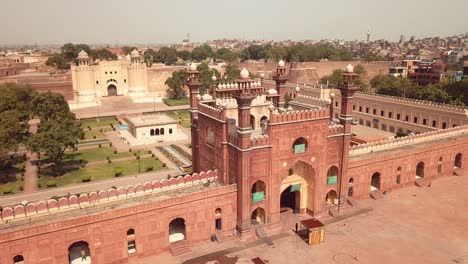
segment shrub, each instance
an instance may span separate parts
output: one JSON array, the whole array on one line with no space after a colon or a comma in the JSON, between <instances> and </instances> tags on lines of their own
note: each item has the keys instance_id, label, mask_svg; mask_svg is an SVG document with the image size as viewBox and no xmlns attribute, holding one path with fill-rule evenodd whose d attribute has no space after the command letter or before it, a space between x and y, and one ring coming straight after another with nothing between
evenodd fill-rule
<instances>
[{"instance_id":1,"label":"shrub","mask_svg":"<svg viewBox=\"0 0 468 264\"><path fill-rule=\"evenodd\" d=\"M156 159L154 160L159 161L159 158L157 157L154 158ZM154 154L153 153L153 155L154 155Z\"/></svg>"},{"instance_id":2,"label":"shrub","mask_svg":"<svg viewBox=\"0 0 468 264\"><path fill-rule=\"evenodd\" d=\"M101 134L103 132L102 128L99 130Z\"/></svg>"},{"instance_id":3,"label":"shrub","mask_svg":"<svg viewBox=\"0 0 468 264\"><path fill-rule=\"evenodd\" d=\"M41 183L38 183L37 186L39 190L42 186Z\"/></svg>"},{"instance_id":4,"label":"shrub","mask_svg":"<svg viewBox=\"0 0 468 264\"><path fill-rule=\"evenodd\" d=\"M12 194L14 193L13 188L14 187L9 186L8 187L4 187L3 190L3 194L5 195Z\"/></svg>"},{"instance_id":5,"label":"shrub","mask_svg":"<svg viewBox=\"0 0 468 264\"><path fill-rule=\"evenodd\" d=\"M20 178L20 179L23 183L24 179L24 175L23 174Z\"/></svg>"},{"instance_id":6,"label":"shrub","mask_svg":"<svg viewBox=\"0 0 468 264\"><path fill-rule=\"evenodd\" d=\"M116 131L116 128L114 127L111 128L113 129L111 130Z\"/></svg>"},{"instance_id":7,"label":"shrub","mask_svg":"<svg viewBox=\"0 0 468 264\"><path fill-rule=\"evenodd\" d=\"M91 180L91 176L89 175L83 175L82 178L82 182L90 182Z\"/></svg>"},{"instance_id":8,"label":"shrub","mask_svg":"<svg viewBox=\"0 0 468 264\"><path fill-rule=\"evenodd\" d=\"M90 126L88 126L88 129L91 131L92 130Z\"/></svg>"},{"instance_id":9,"label":"shrub","mask_svg":"<svg viewBox=\"0 0 468 264\"><path fill-rule=\"evenodd\" d=\"M20 191L24 191L24 187L22 186L20 186L19 189Z\"/></svg>"},{"instance_id":10,"label":"shrub","mask_svg":"<svg viewBox=\"0 0 468 264\"><path fill-rule=\"evenodd\" d=\"M150 166L146 167L146 172L153 171L154 167L153 166Z\"/></svg>"},{"instance_id":11,"label":"shrub","mask_svg":"<svg viewBox=\"0 0 468 264\"><path fill-rule=\"evenodd\" d=\"M108 156L105 158L108 160L110 160L110 157Z\"/></svg>"},{"instance_id":12,"label":"shrub","mask_svg":"<svg viewBox=\"0 0 468 264\"><path fill-rule=\"evenodd\" d=\"M155 154L153 153L152 152L151 157L155 157Z\"/></svg>"},{"instance_id":13,"label":"shrub","mask_svg":"<svg viewBox=\"0 0 468 264\"><path fill-rule=\"evenodd\" d=\"M98 146L98 148L101 148L102 147L100 143Z\"/></svg>"},{"instance_id":14,"label":"shrub","mask_svg":"<svg viewBox=\"0 0 468 264\"><path fill-rule=\"evenodd\" d=\"M109 145L109 147L112 147L112 142L110 142Z\"/></svg>"},{"instance_id":15,"label":"shrub","mask_svg":"<svg viewBox=\"0 0 468 264\"><path fill-rule=\"evenodd\" d=\"M190 144L186 145L190 148L192 148L192 145Z\"/></svg>"},{"instance_id":16,"label":"shrub","mask_svg":"<svg viewBox=\"0 0 468 264\"><path fill-rule=\"evenodd\" d=\"M152 154L152 151L150 150L148 150L148 154Z\"/></svg>"},{"instance_id":17,"label":"shrub","mask_svg":"<svg viewBox=\"0 0 468 264\"><path fill-rule=\"evenodd\" d=\"M46 182L46 186L49 188L58 186L56 184L56 181L54 180L49 180Z\"/></svg>"},{"instance_id":18,"label":"shrub","mask_svg":"<svg viewBox=\"0 0 468 264\"><path fill-rule=\"evenodd\" d=\"M113 153L116 154L118 153L117 150L114 150Z\"/></svg>"},{"instance_id":19,"label":"shrub","mask_svg":"<svg viewBox=\"0 0 468 264\"><path fill-rule=\"evenodd\" d=\"M108 164L111 164L112 162L112 160L110 158L108 161Z\"/></svg>"},{"instance_id":20,"label":"shrub","mask_svg":"<svg viewBox=\"0 0 468 264\"><path fill-rule=\"evenodd\" d=\"M165 168L166 167L166 163L163 163L162 166L163 167Z\"/></svg>"},{"instance_id":21,"label":"shrub","mask_svg":"<svg viewBox=\"0 0 468 264\"><path fill-rule=\"evenodd\" d=\"M132 150L133 149L129 148L129 152L132 152Z\"/></svg>"},{"instance_id":22,"label":"shrub","mask_svg":"<svg viewBox=\"0 0 468 264\"><path fill-rule=\"evenodd\" d=\"M123 175L123 170L119 169L120 170L116 170L114 174L115 177L119 177Z\"/></svg>"},{"instance_id":23,"label":"shrub","mask_svg":"<svg viewBox=\"0 0 468 264\"><path fill-rule=\"evenodd\" d=\"M136 153L135 151L134 156L137 156L137 152Z\"/></svg>"},{"instance_id":24,"label":"shrub","mask_svg":"<svg viewBox=\"0 0 468 264\"><path fill-rule=\"evenodd\" d=\"M136 159L139 160L140 158L139 154L137 157L136 155Z\"/></svg>"},{"instance_id":25,"label":"shrub","mask_svg":"<svg viewBox=\"0 0 468 264\"><path fill-rule=\"evenodd\" d=\"M93 139L96 139L96 135L93 135Z\"/></svg>"}]
</instances>

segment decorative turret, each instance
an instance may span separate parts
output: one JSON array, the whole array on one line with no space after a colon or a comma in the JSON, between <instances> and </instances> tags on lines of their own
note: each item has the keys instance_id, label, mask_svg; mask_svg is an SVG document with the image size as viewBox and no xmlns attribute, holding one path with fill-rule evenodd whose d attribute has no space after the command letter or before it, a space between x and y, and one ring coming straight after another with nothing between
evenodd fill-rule
<instances>
[{"instance_id":1,"label":"decorative turret","mask_svg":"<svg viewBox=\"0 0 468 264\"><path fill-rule=\"evenodd\" d=\"M287 76L285 64L283 60L280 60L277 66L276 73L273 77L276 83L276 89L278 93L279 97L275 103L277 107L284 107L286 90L285 85L288 79L288 74Z\"/></svg>"},{"instance_id":2,"label":"decorative turret","mask_svg":"<svg viewBox=\"0 0 468 264\"><path fill-rule=\"evenodd\" d=\"M199 79L199 75L200 73L197 69L197 65L193 63L188 67L188 77L185 83L188 86L190 95L190 105L191 129L192 151L192 157L193 162L192 167L194 172L199 172L198 143L198 113L197 108L200 96L199 94L199 90L202 84Z\"/></svg>"},{"instance_id":3,"label":"decorative turret","mask_svg":"<svg viewBox=\"0 0 468 264\"><path fill-rule=\"evenodd\" d=\"M88 53L83 50L81 50L78 54L77 58L78 64L79 66L84 65L88 65L89 63L90 57L89 59Z\"/></svg>"},{"instance_id":4,"label":"decorative turret","mask_svg":"<svg viewBox=\"0 0 468 264\"><path fill-rule=\"evenodd\" d=\"M139 52L135 49L130 53L130 55L132 63L140 63L141 61L141 57Z\"/></svg>"}]
</instances>

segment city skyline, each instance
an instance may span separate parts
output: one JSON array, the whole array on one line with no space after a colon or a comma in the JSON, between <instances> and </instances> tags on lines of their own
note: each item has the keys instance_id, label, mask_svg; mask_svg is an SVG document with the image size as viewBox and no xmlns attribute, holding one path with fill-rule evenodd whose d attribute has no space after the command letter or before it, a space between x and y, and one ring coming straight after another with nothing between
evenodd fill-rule
<instances>
[{"instance_id":1,"label":"city skyline","mask_svg":"<svg viewBox=\"0 0 468 264\"><path fill-rule=\"evenodd\" d=\"M458 19L468 7L468 3L460 0L450 0L442 7L424 2L424 13L420 12L422 0L407 2L400 0L395 1L392 6L385 7L385 13L379 1L364 0L358 5L351 2L340 1L332 3L319 3L315 1L296 1L286 4L281 4L274 1L259 1L252 3L242 0L224 9L213 8L220 2L207 0L184 4L164 1L138 1L126 5L124 1L103 1L95 2L84 0L78 6L56 0L49 0L38 2L21 0L8 2L3 5L5 12L0 19L0 24L3 29L1 45L30 44L58 44L70 42L77 43L108 44L122 43L159 44L181 42L190 33L191 41L196 42L222 38L279 40L332 39L365 40L369 25L371 29L370 40L383 39L397 41L401 35L419 38L439 36L444 37L464 33L468 27L468 22ZM398 11L398 17L393 16Z\"/></svg>"}]
</instances>

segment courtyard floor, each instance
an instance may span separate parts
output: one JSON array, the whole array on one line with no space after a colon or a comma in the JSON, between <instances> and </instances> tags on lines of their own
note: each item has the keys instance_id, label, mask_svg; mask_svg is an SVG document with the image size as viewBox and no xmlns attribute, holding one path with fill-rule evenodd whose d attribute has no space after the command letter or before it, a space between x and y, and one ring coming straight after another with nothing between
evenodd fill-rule
<instances>
[{"instance_id":1,"label":"courtyard floor","mask_svg":"<svg viewBox=\"0 0 468 264\"><path fill-rule=\"evenodd\" d=\"M193 253L180 257L172 257L169 253L137 260L141 264L158 263L221 263L255 263L250 260L258 257L266 263L334 263L344 264L365 263L425 263L468 263L468 257L468 181L468 177L460 177L454 176L434 180L431 187L421 188L414 186L408 187L388 193L385 198L378 200L365 199L357 201L360 208L369 208L360 214L326 225L325 242L319 245L309 247L303 242L291 231L272 237L274 245L270 247L263 243L241 242L235 239L230 239L224 243L220 244L209 242L192 247ZM203 261L194 261L199 256L205 256ZM215 253L220 256L214 258L206 255Z\"/></svg>"}]
</instances>

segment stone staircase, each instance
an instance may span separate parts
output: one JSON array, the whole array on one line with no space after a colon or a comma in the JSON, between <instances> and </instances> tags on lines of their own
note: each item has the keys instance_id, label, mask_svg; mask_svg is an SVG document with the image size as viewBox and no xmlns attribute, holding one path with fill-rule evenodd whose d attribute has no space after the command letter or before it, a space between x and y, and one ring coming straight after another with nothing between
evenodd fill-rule
<instances>
[{"instance_id":1,"label":"stone staircase","mask_svg":"<svg viewBox=\"0 0 468 264\"><path fill-rule=\"evenodd\" d=\"M416 178L415 184L416 186L421 187L430 187L431 183L431 181L424 178L418 178L417 180Z\"/></svg>"},{"instance_id":2,"label":"stone staircase","mask_svg":"<svg viewBox=\"0 0 468 264\"><path fill-rule=\"evenodd\" d=\"M270 239L263 227L263 225L257 224L255 225L254 226L256 235L263 241L267 244L267 245L272 246L273 244L272 240Z\"/></svg>"},{"instance_id":3,"label":"stone staircase","mask_svg":"<svg viewBox=\"0 0 468 264\"><path fill-rule=\"evenodd\" d=\"M370 197L374 199L375 200L381 199L385 197L381 190L374 190L370 192Z\"/></svg>"},{"instance_id":4,"label":"stone staircase","mask_svg":"<svg viewBox=\"0 0 468 264\"><path fill-rule=\"evenodd\" d=\"M189 243L185 240L182 240L178 241L170 243L170 251L173 256L177 256L185 254L190 253L192 252L189 246Z\"/></svg>"}]
</instances>

